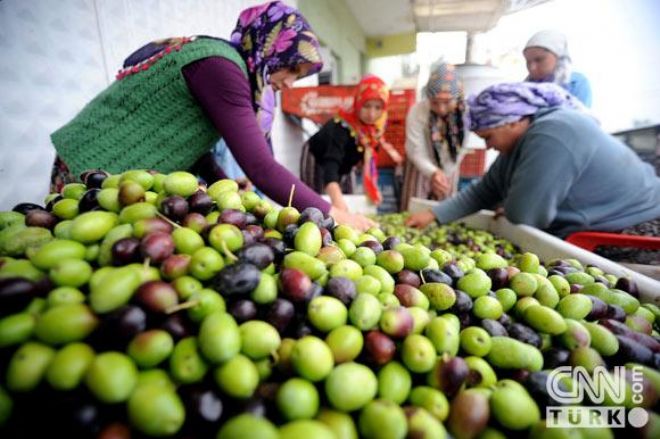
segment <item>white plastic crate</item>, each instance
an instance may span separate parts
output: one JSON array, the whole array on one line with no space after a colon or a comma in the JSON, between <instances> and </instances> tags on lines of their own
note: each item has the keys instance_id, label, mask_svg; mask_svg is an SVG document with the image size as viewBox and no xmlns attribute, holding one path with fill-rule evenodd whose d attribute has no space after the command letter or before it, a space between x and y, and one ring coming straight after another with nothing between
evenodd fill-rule
<instances>
[{"instance_id":1,"label":"white plastic crate","mask_svg":"<svg viewBox=\"0 0 660 439\"><path fill-rule=\"evenodd\" d=\"M606 272L621 277L628 277L636 282L640 291L640 300L644 302L653 303L660 306L660 282L593 253L583 249L533 227L525 225L517 225L513 224L503 217L495 218L493 211L484 210L458 220L474 228L488 231L508 240L517 245L523 250L535 253L542 259L547 260L555 258L574 258L585 264L597 266ZM416 198L412 198L409 205L409 212L415 212L433 207L437 202Z\"/></svg>"}]
</instances>

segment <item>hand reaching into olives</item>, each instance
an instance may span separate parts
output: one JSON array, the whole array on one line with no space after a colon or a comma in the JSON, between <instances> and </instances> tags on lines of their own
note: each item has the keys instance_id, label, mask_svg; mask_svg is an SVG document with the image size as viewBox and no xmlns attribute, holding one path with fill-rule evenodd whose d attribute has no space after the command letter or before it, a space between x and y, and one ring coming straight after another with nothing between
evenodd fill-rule
<instances>
[{"instance_id":1,"label":"hand reaching into olives","mask_svg":"<svg viewBox=\"0 0 660 439\"><path fill-rule=\"evenodd\" d=\"M445 173L439 169L434 172L431 180L432 190L434 194L440 199L444 198L450 193L451 189L451 184Z\"/></svg>"},{"instance_id":2,"label":"hand reaching into olives","mask_svg":"<svg viewBox=\"0 0 660 439\"><path fill-rule=\"evenodd\" d=\"M436 219L435 214L430 210L426 210L428 211L424 211L412 214L405 220L405 225L410 227L423 228L427 226L432 223Z\"/></svg>"},{"instance_id":3,"label":"hand reaching into olives","mask_svg":"<svg viewBox=\"0 0 660 439\"><path fill-rule=\"evenodd\" d=\"M342 199L340 200L333 201L332 206L338 210L343 211L341 212L349 213L349 209L342 196Z\"/></svg>"},{"instance_id":4,"label":"hand reaching into olives","mask_svg":"<svg viewBox=\"0 0 660 439\"><path fill-rule=\"evenodd\" d=\"M346 211L340 210L333 206L329 213L335 220L339 224L345 224L357 229L361 231L365 231L372 227L376 226L376 223L370 219L362 215L357 214L353 214Z\"/></svg>"}]
</instances>

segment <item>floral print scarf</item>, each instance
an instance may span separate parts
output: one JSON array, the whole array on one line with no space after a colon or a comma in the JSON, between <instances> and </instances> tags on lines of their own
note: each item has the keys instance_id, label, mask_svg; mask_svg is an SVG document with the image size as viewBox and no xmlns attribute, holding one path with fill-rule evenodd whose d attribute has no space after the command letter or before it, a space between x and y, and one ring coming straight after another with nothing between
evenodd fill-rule
<instances>
[{"instance_id":1,"label":"floral print scarf","mask_svg":"<svg viewBox=\"0 0 660 439\"><path fill-rule=\"evenodd\" d=\"M441 151L447 150L455 162L464 141L466 125L465 120L467 115L463 92L462 83L456 74L454 65L441 62L435 64L425 89L426 96L430 99L437 96L448 97L456 102L456 109L443 117L431 111L429 119L430 140L439 167L442 168Z\"/></svg>"},{"instance_id":2,"label":"floral print scarf","mask_svg":"<svg viewBox=\"0 0 660 439\"><path fill-rule=\"evenodd\" d=\"M298 10L279 1L275 1L247 9L241 12L236 26L231 35L231 42L246 62L253 92L253 101L260 127L268 140L272 124L275 101L274 92L269 83L269 75L279 69L294 68L298 65L307 63L312 65L306 75L311 75L321 70L322 66L318 39L307 22Z\"/></svg>"}]
</instances>

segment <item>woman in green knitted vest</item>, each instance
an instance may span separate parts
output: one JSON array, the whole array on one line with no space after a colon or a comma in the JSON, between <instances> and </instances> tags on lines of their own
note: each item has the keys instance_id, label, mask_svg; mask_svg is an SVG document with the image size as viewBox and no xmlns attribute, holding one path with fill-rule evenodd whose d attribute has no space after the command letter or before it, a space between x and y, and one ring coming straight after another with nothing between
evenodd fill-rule
<instances>
[{"instance_id":1,"label":"woman in green knitted vest","mask_svg":"<svg viewBox=\"0 0 660 439\"><path fill-rule=\"evenodd\" d=\"M318 72L322 66L318 40L303 17L296 9L275 1L244 10L240 15L230 41L210 37L174 38L149 43L128 57L114 82L97 96L71 121L51 135L58 156L56 168L75 176L88 169L103 169L114 174L130 169L152 169L166 174L175 170L192 170L210 183L226 176L216 164L210 151L219 138L224 139L238 163L253 183L275 202L286 205L292 184L297 187L291 204L298 209L314 206L331 215L339 222L365 229L374 224L367 218L338 211L273 159L269 141L276 91L291 86L296 79Z\"/></svg>"}]
</instances>

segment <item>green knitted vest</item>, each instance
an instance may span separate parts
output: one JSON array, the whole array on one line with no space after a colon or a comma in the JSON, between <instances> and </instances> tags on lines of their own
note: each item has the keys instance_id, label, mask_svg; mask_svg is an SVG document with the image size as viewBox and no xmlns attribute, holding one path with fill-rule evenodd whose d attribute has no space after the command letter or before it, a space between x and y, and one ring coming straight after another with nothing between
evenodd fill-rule
<instances>
[{"instance_id":1,"label":"green knitted vest","mask_svg":"<svg viewBox=\"0 0 660 439\"><path fill-rule=\"evenodd\" d=\"M59 155L75 176L88 169L103 169L111 173L120 173L129 169L152 169L165 173L177 170L188 170L219 138L219 134L189 91L181 69L194 61L213 56L223 57L237 64L247 76L245 63L236 50L226 42L205 38L199 38L166 55L145 70L116 81L94 99L70 122L52 134L51 139Z\"/></svg>"}]
</instances>

